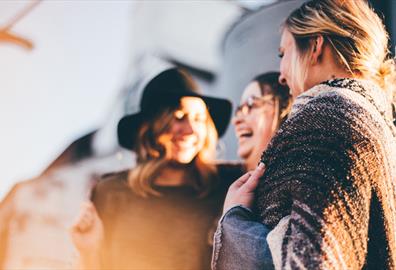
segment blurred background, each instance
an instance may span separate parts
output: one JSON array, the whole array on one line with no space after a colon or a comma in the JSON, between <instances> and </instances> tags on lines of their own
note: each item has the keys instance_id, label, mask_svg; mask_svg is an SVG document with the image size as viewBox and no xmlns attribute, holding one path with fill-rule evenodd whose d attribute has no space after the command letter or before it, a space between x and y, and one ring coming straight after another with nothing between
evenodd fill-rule
<instances>
[{"instance_id":1,"label":"blurred background","mask_svg":"<svg viewBox=\"0 0 396 270\"><path fill-rule=\"evenodd\" d=\"M284 17L303 1L261 0L217 1L148 1L42 0L1 0L0 5L0 119L1 126L0 153L0 201L17 181L31 178L40 175L50 167L67 164L75 160L116 155L119 161L122 157L116 141L115 132L116 122L123 114L137 109L136 105L139 101L138 83L144 74L152 72L163 60L187 68L199 82L206 93L210 95L228 97L236 104L245 85L257 73L278 69L277 49L279 40L279 26ZM372 0L372 5L381 15L392 37L392 49L395 45L396 29L396 0ZM230 127L219 148L219 159L236 159L236 141Z\"/></svg>"},{"instance_id":2,"label":"blurred background","mask_svg":"<svg viewBox=\"0 0 396 270\"><path fill-rule=\"evenodd\" d=\"M116 137L116 123L125 114L137 111L142 87L151 76L168 65L174 65L186 68L198 82L205 94L230 98L236 106L244 88L251 79L260 73L279 70L278 48L280 37L280 26L285 17L305 0L183 0L139 0L1 0L0 8L0 192L0 269L72 269L76 254L67 230L79 211L80 202L89 198L89 191L102 174L131 167L134 163L134 154L119 148ZM392 38L390 48L395 48L396 26L396 0L370 0L371 4L381 16ZM218 159L236 160L237 142L231 125L218 146Z\"/></svg>"}]
</instances>

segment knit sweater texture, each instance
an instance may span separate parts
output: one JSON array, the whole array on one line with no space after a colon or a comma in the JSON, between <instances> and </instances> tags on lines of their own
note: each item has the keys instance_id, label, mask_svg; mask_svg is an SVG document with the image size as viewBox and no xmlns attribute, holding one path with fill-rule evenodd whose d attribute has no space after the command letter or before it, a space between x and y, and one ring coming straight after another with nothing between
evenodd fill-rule
<instances>
[{"instance_id":1,"label":"knit sweater texture","mask_svg":"<svg viewBox=\"0 0 396 270\"><path fill-rule=\"evenodd\" d=\"M336 79L319 84L301 95L296 99L289 117L273 139L261 158L267 168L260 181L256 196L257 209L264 224L273 229L283 217L291 216L286 224L287 228L281 238L281 257L281 261L281 269L396 269L396 129L392 121L392 106L384 92L374 84L367 81L351 79Z\"/></svg>"}]
</instances>

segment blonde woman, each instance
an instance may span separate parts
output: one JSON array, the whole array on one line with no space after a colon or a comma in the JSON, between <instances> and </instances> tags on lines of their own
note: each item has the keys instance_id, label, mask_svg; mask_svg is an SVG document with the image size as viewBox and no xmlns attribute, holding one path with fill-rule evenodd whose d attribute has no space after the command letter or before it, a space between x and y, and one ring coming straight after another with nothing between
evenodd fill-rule
<instances>
[{"instance_id":1,"label":"blonde woman","mask_svg":"<svg viewBox=\"0 0 396 270\"><path fill-rule=\"evenodd\" d=\"M221 213L222 204L229 184L223 180L241 173L240 166L214 166L216 137L223 134L230 118L231 106L230 101L200 95L196 91L196 87L189 75L178 69L170 69L159 74L148 83L144 90L140 105L141 112L122 118L118 126L119 143L124 147L135 151L137 155L137 165L133 170L114 174L98 184L92 194L93 205L88 203L72 230L73 240L81 255L82 266L86 268L111 269L209 269L211 252L210 239L210 232L217 216Z\"/></svg>"},{"instance_id":2,"label":"blonde woman","mask_svg":"<svg viewBox=\"0 0 396 270\"><path fill-rule=\"evenodd\" d=\"M394 107L391 100L395 98L395 64L387 52L388 37L381 20L365 1L322 0L306 2L285 20L279 51L281 59L280 70L280 80L291 88L292 95L296 97L288 119L274 137L261 159L261 164L254 172L243 176L230 187L225 204L223 217L218 228L213 263L213 269L260 269L266 266L278 269L396 269L396 135Z\"/></svg>"}]
</instances>

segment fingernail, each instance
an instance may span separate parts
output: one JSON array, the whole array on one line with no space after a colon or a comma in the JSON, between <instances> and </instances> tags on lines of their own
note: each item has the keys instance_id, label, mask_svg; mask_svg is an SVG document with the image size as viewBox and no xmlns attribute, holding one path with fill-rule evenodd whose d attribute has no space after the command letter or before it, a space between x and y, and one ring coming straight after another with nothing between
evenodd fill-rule
<instances>
[{"instance_id":1,"label":"fingernail","mask_svg":"<svg viewBox=\"0 0 396 270\"><path fill-rule=\"evenodd\" d=\"M259 169L264 169L265 168L265 164L261 162L260 162L258 166Z\"/></svg>"}]
</instances>

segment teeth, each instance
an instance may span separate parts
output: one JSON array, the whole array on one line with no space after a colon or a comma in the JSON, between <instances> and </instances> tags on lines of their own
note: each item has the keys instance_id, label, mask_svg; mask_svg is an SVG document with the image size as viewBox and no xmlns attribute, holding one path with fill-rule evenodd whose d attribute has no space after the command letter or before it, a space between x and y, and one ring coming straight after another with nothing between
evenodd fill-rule
<instances>
[{"instance_id":1,"label":"teeth","mask_svg":"<svg viewBox=\"0 0 396 270\"><path fill-rule=\"evenodd\" d=\"M240 133L239 132L239 137L249 137L253 135L253 132L248 131L244 131Z\"/></svg>"}]
</instances>

